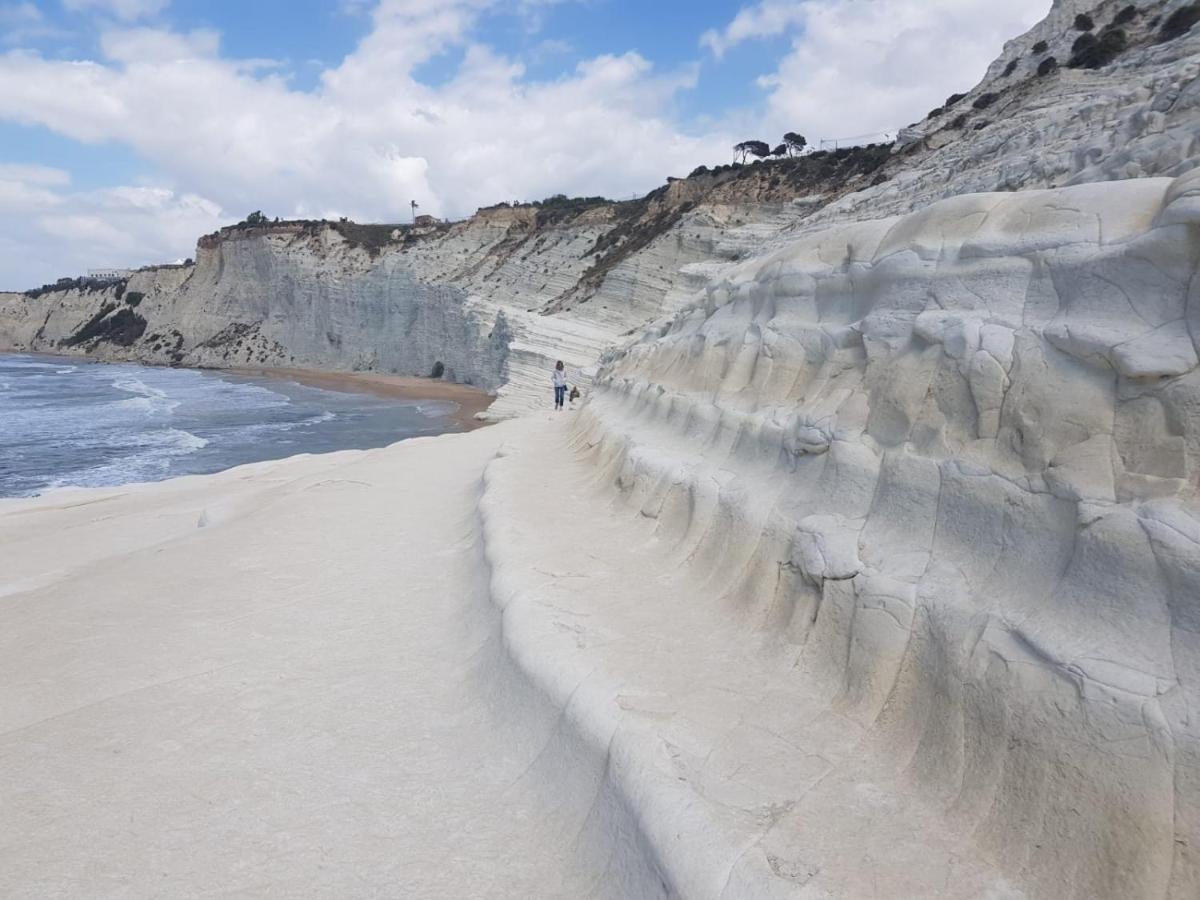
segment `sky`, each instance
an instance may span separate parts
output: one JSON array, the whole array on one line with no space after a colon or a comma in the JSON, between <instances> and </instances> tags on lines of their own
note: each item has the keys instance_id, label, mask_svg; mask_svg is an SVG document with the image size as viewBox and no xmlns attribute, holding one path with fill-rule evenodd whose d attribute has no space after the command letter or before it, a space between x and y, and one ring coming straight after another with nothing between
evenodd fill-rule
<instances>
[{"instance_id":1,"label":"sky","mask_svg":"<svg viewBox=\"0 0 1200 900\"><path fill-rule=\"evenodd\" d=\"M807 135L809 141L893 132L977 82L1003 46L1047 14L1048 0L431 0L0 0L0 289L23 289L95 268L134 266L191 257L197 237L259 210L270 216L406 222L414 199L422 212L457 219L494 202L538 199L555 194L634 197L697 167L731 161L731 144L750 138L776 143L787 130Z\"/></svg>"}]
</instances>

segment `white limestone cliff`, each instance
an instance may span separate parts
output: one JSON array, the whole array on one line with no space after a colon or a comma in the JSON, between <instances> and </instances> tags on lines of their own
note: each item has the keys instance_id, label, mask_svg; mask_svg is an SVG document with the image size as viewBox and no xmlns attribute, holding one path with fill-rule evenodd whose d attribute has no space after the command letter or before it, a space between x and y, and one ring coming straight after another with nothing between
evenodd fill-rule
<instances>
[{"instance_id":1,"label":"white limestone cliff","mask_svg":"<svg viewBox=\"0 0 1200 900\"><path fill-rule=\"evenodd\" d=\"M946 196L1184 173L1200 162L1200 34L1195 30L1161 41L1163 27L1182 0L1156 0L1138 5L1057 0L1047 18L1027 34L1010 42L979 85L917 125L921 138L900 148L851 149L754 166L726 167L675 180L639 201L489 209L451 227L411 229L332 223L284 223L263 228L233 228L201 240L194 267L147 269L134 275L125 290L147 296L141 307L123 314L146 320L141 334L101 327L98 336L71 343L96 316L110 319L123 309L113 290L50 290L35 296L0 294L0 346L189 365L280 365L429 374L440 361L445 376L499 393L492 417L510 416L544 399L546 368L560 357L584 384L598 353L688 302L725 265L830 224L904 213ZM1090 13L1097 35L1120 29L1124 48L1099 68L1069 68L1079 12ZM1052 56L1058 65L1043 75L1037 70Z\"/></svg>"},{"instance_id":2,"label":"white limestone cliff","mask_svg":"<svg viewBox=\"0 0 1200 900\"><path fill-rule=\"evenodd\" d=\"M894 897L1194 900L1200 893L1200 191L1196 57L1200 31L1157 41L1178 0L1143 3L1125 24L1127 48L1105 67L1035 74L1047 54L1064 62L1085 11L1101 33L1126 5L1059 0L1045 22L1009 45L980 86L953 104L969 122L934 115L911 145L677 180L634 206L598 204L564 213L502 207L421 236L302 224L232 230L202 242L195 266L140 271L123 287L0 296L2 343L183 364L260 363L447 373L499 391L498 415L528 410L541 397L547 359L598 370L579 413L524 415L492 429L357 454L284 461L146 488L18 502L0 512L18 554L3 571L7 683L43 691L50 719L11 690L0 720L39 739L0 742L15 797L50 758L59 767L53 801L108 825L82 850L33 803L7 804L21 868L0 867L0 885L78 885L152 845L180 893L277 885L396 891L393 851L420 885L460 895L485 882L493 895L767 898ZM201 723L178 746L197 767L229 758L228 734L255 736L253 785L281 777L322 816L351 795L332 843L345 866L321 868L322 830L282 791L247 792L248 813L228 827L203 797L180 790L171 811L193 825L186 864L141 809L136 776L173 790L178 771L129 693L151 686ZM117 734L143 735L100 803L82 761ZM134 647L94 621L112 608L159 638ZM294 754L310 742L362 767L294 766ZM93 623L100 649L58 648L62 624ZM271 841L296 825L286 868L242 837ZM416 779L395 795L396 769L455 779L452 791ZM64 560L60 537L67 528L93 556ZM58 652L91 661L54 680ZM298 695L322 698L312 719L292 714ZM226 806L242 801L237 782L210 787ZM394 696L418 689L399 728ZM420 817L455 827L409 827L410 798ZM253 682L248 714L228 701ZM394 501L414 492L436 512ZM294 694L275 672L297 672ZM167 590L183 570L189 592Z\"/></svg>"},{"instance_id":3,"label":"white limestone cliff","mask_svg":"<svg viewBox=\"0 0 1200 900\"><path fill-rule=\"evenodd\" d=\"M795 651L798 697L816 693L859 734L864 774L880 760L916 784L950 829L969 834L980 853L1030 896L1059 898L1194 897L1200 890L1200 381L1196 340L1200 277L1200 170L1186 176L953 198L907 216L828 228L739 267L707 290L705 300L606 359L577 429L577 448L624 500L627 516L652 518L663 552L701 572L707 589L696 601L736 612L726 627ZM800 799L761 838L777 854L798 846L807 807ZM836 884L845 875L817 853L806 858ZM803 742L816 754L826 738L809 729Z\"/></svg>"},{"instance_id":4,"label":"white limestone cliff","mask_svg":"<svg viewBox=\"0 0 1200 900\"><path fill-rule=\"evenodd\" d=\"M1132 4L1118 1L1056 0L1048 16L1027 33L1007 43L982 82L917 125L924 138L898 154L885 185L871 186L825 207L804 224L814 226L851 218L870 218L910 211L938 199L968 192L1007 191L1160 175L1174 176L1195 168L1200 150L1200 33L1195 29L1171 40L1161 41L1163 25L1173 11L1189 4L1177 1ZM1073 44L1084 34L1073 25L1081 12L1094 20L1094 35L1119 29L1127 46L1101 68L1069 67ZM1048 60L1056 65L1045 75L1037 71Z\"/></svg>"}]
</instances>

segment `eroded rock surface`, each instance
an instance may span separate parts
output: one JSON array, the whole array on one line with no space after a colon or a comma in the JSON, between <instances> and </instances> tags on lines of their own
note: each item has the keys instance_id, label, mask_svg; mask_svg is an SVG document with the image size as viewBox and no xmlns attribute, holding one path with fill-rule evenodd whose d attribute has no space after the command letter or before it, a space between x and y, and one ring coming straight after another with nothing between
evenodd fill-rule
<instances>
[{"instance_id":1,"label":"eroded rock surface","mask_svg":"<svg viewBox=\"0 0 1200 900\"><path fill-rule=\"evenodd\" d=\"M736 269L708 289L705 300L606 360L578 431L588 454L633 509L656 520L657 534L713 576L717 596L750 611L749 626L801 650L797 664L840 712L892 750L895 760L1021 889L1039 897L1194 897L1200 887L1200 416L1200 381L1195 340L1199 254L1198 172L1186 176L949 199L907 216L828 228Z\"/></svg>"}]
</instances>

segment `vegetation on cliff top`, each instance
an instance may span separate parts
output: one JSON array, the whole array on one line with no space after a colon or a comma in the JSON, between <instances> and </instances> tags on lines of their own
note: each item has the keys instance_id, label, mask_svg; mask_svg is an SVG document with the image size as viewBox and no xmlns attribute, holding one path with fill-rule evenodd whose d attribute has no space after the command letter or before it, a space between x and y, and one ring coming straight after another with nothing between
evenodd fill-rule
<instances>
[{"instance_id":1,"label":"vegetation on cliff top","mask_svg":"<svg viewBox=\"0 0 1200 900\"><path fill-rule=\"evenodd\" d=\"M56 282L42 285L42 286L24 291L24 295L32 300L47 294L74 290L90 292L95 291L99 292L116 287L118 299L124 289L127 280L111 281L98 281L85 276L76 278L60 278Z\"/></svg>"},{"instance_id":2,"label":"vegetation on cliff top","mask_svg":"<svg viewBox=\"0 0 1200 900\"><path fill-rule=\"evenodd\" d=\"M293 219L269 218L260 211L254 211L241 221L201 237L198 242L199 247L212 248L229 237L275 234L304 234L313 235L326 227L338 232L351 247L365 249L373 258L387 245L402 246L417 238L412 223L358 223L343 217L335 221L327 219ZM434 220L422 229L421 235L428 229L446 231L452 223Z\"/></svg>"},{"instance_id":3,"label":"vegetation on cliff top","mask_svg":"<svg viewBox=\"0 0 1200 900\"><path fill-rule=\"evenodd\" d=\"M747 140L734 145L733 150L740 157L738 161L744 163L749 155L761 160L770 157L792 157L803 153L808 144L807 140L804 136L794 132L787 132L783 137L782 142L772 149L766 142L759 140Z\"/></svg>"}]
</instances>

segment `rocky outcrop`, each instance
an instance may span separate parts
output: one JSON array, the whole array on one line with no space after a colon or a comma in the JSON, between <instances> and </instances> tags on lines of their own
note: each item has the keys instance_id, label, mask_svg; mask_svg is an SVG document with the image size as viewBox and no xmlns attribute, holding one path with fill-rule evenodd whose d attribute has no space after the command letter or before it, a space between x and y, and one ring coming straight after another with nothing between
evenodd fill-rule
<instances>
[{"instance_id":1,"label":"rocky outcrop","mask_svg":"<svg viewBox=\"0 0 1200 900\"><path fill-rule=\"evenodd\" d=\"M122 284L48 292L40 296L0 295L0 314L11 326L5 343L21 349L80 351L111 359L134 359L162 364L214 367L284 365L340 370L377 370L427 376L440 361L447 377L494 390L501 384L509 337L503 314L475 312L460 288L418 281L395 253L372 259L369 253L348 243L332 228L320 228L310 232L266 231L247 234L232 233L200 244L194 266L143 270ZM117 316L135 315L144 322L142 334L133 341L114 341L102 325Z\"/></svg>"},{"instance_id":2,"label":"rocky outcrop","mask_svg":"<svg viewBox=\"0 0 1200 900\"><path fill-rule=\"evenodd\" d=\"M741 625L793 648L805 692L815 690L937 809L1030 896L1060 898L1195 897L1200 883L1200 495L1200 361L1197 356L1199 171L1177 179L1143 179L1054 190L962 196L906 216L829 228L737 268L707 290L704 301L606 359L578 430L579 445L637 516L653 518L662 546L701 571L711 602L740 610ZM763 842L764 853L797 848L794 831L811 814L799 800ZM822 754L820 732L810 728L801 745Z\"/></svg>"},{"instance_id":3,"label":"rocky outcrop","mask_svg":"<svg viewBox=\"0 0 1200 900\"><path fill-rule=\"evenodd\" d=\"M1119 0L1056 0L1048 16L1026 34L1009 42L979 85L964 94L953 94L916 127L923 139L904 148L881 173L887 181L831 204L803 224L808 228L850 218L873 218L910 211L942 198L970 192L1007 191L1152 176L1177 176L1195 167L1200 153L1200 29L1180 34L1165 27L1174 12L1195 5L1188 0L1130 3ZM1107 42L1111 53L1080 57L1079 42Z\"/></svg>"}]
</instances>

